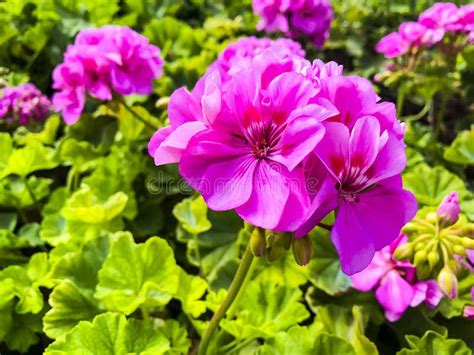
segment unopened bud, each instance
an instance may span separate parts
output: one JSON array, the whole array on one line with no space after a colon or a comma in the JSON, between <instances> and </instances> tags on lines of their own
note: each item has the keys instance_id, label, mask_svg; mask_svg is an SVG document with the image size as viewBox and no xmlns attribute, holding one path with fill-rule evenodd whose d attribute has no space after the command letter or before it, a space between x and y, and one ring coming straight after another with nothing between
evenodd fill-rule
<instances>
[{"instance_id":1,"label":"unopened bud","mask_svg":"<svg viewBox=\"0 0 474 355\"><path fill-rule=\"evenodd\" d=\"M440 259L440 257L438 251L432 251L428 253L427 258L430 268L432 268L433 269L438 263Z\"/></svg>"},{"instance_id":2,"label":"unopened bud","mask_svg":"<svg viewBox=\"0 0 474 355\"><path fill-rule=\"evenodd\" d=\"M435 224L437 220L437 218L438 218L436 213L434 212L430 212L426 215L425 219L430 223Z\"/></svg>"},{"instance_id":3,"label":"unopened bud","mask_svg":"<svg viewBox=\"0 0 474 355\"><path fill-rule=\"evenodd\" d=\"M438 276L438 285L440 289L447 297L451 299L456 298L458 293L457 280L456 276L449 266L445 266L440 272Z\"/></svg>"},{"instance_id":4,"label":"unopened bud","mask_svg":"<svg viewBox=\"0 0 474 355\"><path fill-rule=\"evenodd\" d=\"M414 247L412 243L406 243L401 245L396 249L394 254L394 258L400 261L409 259L413 257Z\"/></svg>"},{"instance_id":5,"label":"unopened bud","mask_svg":"<svg viewBox=\"0 0 474 355\"><path fill-rule=\"evenodd\" d=\"M459 219L459 215L461 210L459 203L458 196L458 192L454 191L445 196L445 197L439 206L437 211L437 215L439 219L441 225L445 226L449 226L454 224Z\"/></svg>"},{"instance_id":6,"label":"unopened bud","mask_svg":"<svg viewBox=\"0 0 474 355\"><path fill-rule=\"evenodd\" d=\"M414 265L417 267L426 262L427 258L427 252L424 250L420 250L415 253L414 261Z\"/></svg>"},{"instance_id":7,"label":"unopened bud","mask_svg":"<svg viewBox=\"0 0 474 355\"><path fill-rule=\"evenodd\" d=\"M304 238L293 238L292 246L293 250L294 257L297 263L302 266L307 265L310 260L313 254L313 245L311 240L307 234Z\"/></svg>"},{"instance_id":8,"label":"unopened bud","mask_svg":"<svg viewBox=\"0 0 474 355\"><path fill-rule=\"evenodd\" d=\"M267 241L268 252L267 253L267 259L269 262L273 262L279 259L286 254L287 250L291 247L291 243L293 238L291 233L283 232L272 232L268 234L266 239Z\"/></svg>"},{"instance_id":9,"label":"unopened bud","mask_svg":"<svg viewBox=\"0 0 474 355\"><path fill-rule=\"evenodd\" d=\"M260 257L264 255L265 254L266 246L265 234L263 229L259 227L255 227L251 235L250 243L250 247L252 252L256 257Z\"/></svg>"},{"instance_id":10,"label":"unopened bud","mask_svg":"<svg viewBox=\"0 0 474 355\"><path fill-rule=\"evenodd\" d=\"M474 249L474 239L466 237L463 237L462 240L462 244L465 248L470 249Z\"/></svg>"},{"instance_id":11,"label":"unopened bud","mask_svg":"<svg viewBox=\"0 0 474 355\"><path fill-rule=\"evenodd\" d=\"M466 256L466 249L461 245L457 245L453 246L453 253L457 255L464 256Z\"/></svg>"}]
</instances>

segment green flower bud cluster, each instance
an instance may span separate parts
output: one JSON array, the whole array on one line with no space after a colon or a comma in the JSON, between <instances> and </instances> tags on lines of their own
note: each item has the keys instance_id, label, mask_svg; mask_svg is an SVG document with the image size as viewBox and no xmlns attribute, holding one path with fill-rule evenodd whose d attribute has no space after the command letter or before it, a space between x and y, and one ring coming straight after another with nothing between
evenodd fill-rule
<instances>
[{"instance_id":1,"label":"green flower bud cluster","mask_svg":"<svg viewBox=\"0 0 474 355\"><path fill-rule=\"evenodd\" d=\"M457 276L463 267L463 263L458 260L465 259L469 249L474 249L474 224L470 223L464 215L460 214L458 218L451 223L447 223L445 218L436 212L436 208L426 207L418 211L415 218L411 221L403 228L403 232L408 236L408 242L402 245L395 251L394 256L397 260L408 260L414 264L417 270L417 275L420 280L432 279L436 279L440 288L447 297L454 298L457 294Z\"/></svg>"},{"instance_id":2,"label":"green flower bud cluster","mask_svg":"<svg viewBox=\"0 0 474 355\"><path fill-rule=\"evenodd\" d=\"M255 227L251 233L250 246L252 253L257 257L261 257L265 256L268 262L274 262L284 256L288 250L292 247L294 256L296 261L299 265L306 265L312 257L313 251L312 240L307 236L300 238L294 238L293 233L272 231L267 231L259 227Z\"/></svg>"}]
</instances>

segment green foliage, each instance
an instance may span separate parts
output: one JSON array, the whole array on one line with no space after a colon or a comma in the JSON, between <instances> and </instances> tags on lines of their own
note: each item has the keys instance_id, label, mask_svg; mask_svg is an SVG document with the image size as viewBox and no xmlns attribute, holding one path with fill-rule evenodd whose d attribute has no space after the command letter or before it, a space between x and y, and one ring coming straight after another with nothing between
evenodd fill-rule
<instances>
[{"instance_id":1,"label":"green foliage","mask_svg":"<svg viewBox=\"0 0 474 355\"><path fill-rule=\"evenodd\" d=\"M451 354L470 355L473 353L462 340L454 339L449 339L433 331L429 331L421 338L409 335L407 335L406 339L409 345L409 348L404 348L396 354L404 355L417 354L423 355L436 353L443 354Z\"/></svg>"},{"instance_id":2,"label":"green foliage","mask_svg":"<svg viewBox=\"0 0 474 355\"><path fill-rule=\"evenodd\" d=\"M184 1L9 0L0 3L0 86L33 82L51 97L51 75L54 67L62 61L64 51L82 28L116 23L134 28L159 47L166 66L150 97L134 95L100 104L89 99L79 122L67 127L58 114L52 114L45 122L25 127L0 126L0 352L63 354L195 354L209 321L224 300L251 233L234 211L216 212L208 209L203 198L191 192L180 178L177 166L155 167L147 152L147 143L155 128L166 126L168 97L181 85L190 90L225 46L243 36L269 34L257 33L250 0ZM458 272L458 297L450 301L446 297L434 311L422 306L409 311L397 322L389 325L373 292L361 293L351 288L350 278L342 273L338 256L327 231L318 228L309 234L314 244L314 256L307 267L298 266L289 252L273 263L262 257L254 261L235 304L229 309L211 343L210 354L389 354L469 353L474 344L472 325L462 316L466 306L473 305L470 291L474 281L467 268ZM474 203L472 191L473 140L472 115L474 51L468 47L454 60L455 71L445 71L436 63L420 73L395 73L380 85L379 95L388 102L403 96L404 107L398 109L406 118L407 169L403 176L405 187L414 193L420 205L434 209L446 194L454 190L459 192L463 214L474 221ZM301 41L309 59L334 60L344 65L345 71L369 77L384 70L386 61L372 49L377 41L404 21L415 19L432 2L404 0L332 1L335 14L331 35L323 50ZM447 99L445 118L436 135L434 123L443 91L459 93ZM412 118L433 99L430 119Z\"/></svg>"}]
</instances>

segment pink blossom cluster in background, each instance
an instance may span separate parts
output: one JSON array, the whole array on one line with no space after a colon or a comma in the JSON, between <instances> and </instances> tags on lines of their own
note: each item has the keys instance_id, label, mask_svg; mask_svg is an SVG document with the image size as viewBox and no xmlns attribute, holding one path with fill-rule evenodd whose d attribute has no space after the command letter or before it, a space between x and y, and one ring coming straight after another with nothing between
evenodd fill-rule
<instances>
[{"instance_id":1,"label":"pink blossom cluster in background","mask_svg":"<svg viewBox=\"0 0 474 355\"><path fill-rule=\"evenodd\" d=\"M53 75L53 87L59 91L53 97L53 103L55 110L62 112L65 122L73 125L79 118L82 112L88 95L99 100L111 100L115 92L121 95L128 95L132 94L147 95L151 93L153 88L152 83L154 78L161 77L163 62L160 58L160 48L150 44L147 38L127 27L113 26L105 26L101 28L91 28L83 30L78 34L74 43L68 47L64 57L64 62L55 68Z\"/></svg>"},{"instance_id":2,"label":"pink blossom cluster in background","mask_svg":"<svg viewBox=\"0 0 474 355\"><path fill-rule=\"evenodd\" d=\"M260 21L257 26L257 30L265 30L269 32L281 31L283 33L293 37L303 36L306 37L317 46L321 47L329 36L329 31L333 16L332 6L328 0L296 0L292 1L284 0L252 0L253 12L260 17Z\"/></svg>"},{"instance_id":3,"label":"pink blossom cluster in background","mask_svg":"<svg viewBox=\"0 0 474 355\"><path fill-rule=\"evenodd\" d=\"M405 145L403 141L404 128L396 118L395 105L380 100L369 81L360 77L343 75L342 67L333 62L325 64L318 60L312 63L290 51L275 51L267 49L252 57L236 61L223 76L220 70L208 71L191 92L182 87L172 94L168 108L170 125L157 131L149 143L149 151L157 164L179 163L180 172L189 185L201 193L211 209L219 211L233 209L247 222L266 229L295 232L296 238L305 236L328 214L337 208L338 212L331 236L340 256L343 269L349 275L360 271L369 264L375 252L383 248L398 237L401 227L415 215L417 206L414 196L402 188L401 173L406 164Z\"/></svg>"},{"instance_id":4,"label":"pink blossom cluster in background","mask_svg":"<svg viewBox=\"0 0 474 355\"><path fill-rule=\"evenodd\" d=\"M367 268L351 277L354 288L360 291L366 292L374 289L376 298L385 310L385 317L392 322L397 321L409 307L415 307L424 303L430 308L435 308L439 303L443 296L435 280L421 281L417 281L415 266L407 261L397 261L393 255L396 249L407 241L407 237L402 234L397 239L388 246L377 252Z\"/></svg>"},{"instance_id":5,"label":"pink blossom cluster in background","mask_svg":"<svg viewBox=\"0 0 474 355\"><path fill-rule=\"evenodd\" d=\"M9 123L17 122L21 125L28 125L31 121L42 122L51 114L51 101L44 95L40 91L36 86L30 83L26 83L16 87L7 87L0 91L0 119L4 119Z\"/></svg>"},{"instance_id":6,"label":"pink blossom cluster in background","mask_svg":"<svg viewBox=\"0 0 474 355\"><path fill-rule=\"evenodd\" d=\"M452 3L436 3L431 7L420 14L417 22L406 22L401 24L397 32L391 33L382 38L376 46L376 51L384 54L386 58L392 58L401 56L412 50L422 47L429 47L442 41L447 34L464 37L470 42L474 41L474 5L466 5L459 7Z\"/></svg>"}]
</instances>

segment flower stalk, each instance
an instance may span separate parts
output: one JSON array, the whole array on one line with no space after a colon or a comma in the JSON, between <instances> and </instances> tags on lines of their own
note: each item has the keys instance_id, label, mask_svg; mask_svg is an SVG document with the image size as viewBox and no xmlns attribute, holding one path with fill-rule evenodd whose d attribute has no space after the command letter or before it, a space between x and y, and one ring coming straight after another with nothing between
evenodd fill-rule
<instances>
[{"instance_id":1,"label":"flower stalk","mask_svg":"<svg viewBox=\"0 0 474 355\"><path fill-rule=\"evenodd\" d=\"M217 311L213 316L202 338L197 355L206 355L208 347L214 333L217 329L221 320L224 318L228 310L232 305L240 292L250 270L254 257L249 244L247 246L236 273L224 300Z\"/></svg>"}]
</instances>

